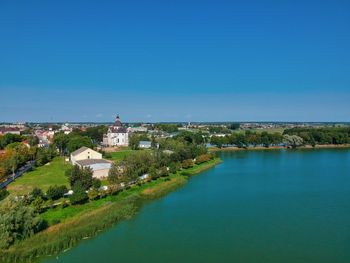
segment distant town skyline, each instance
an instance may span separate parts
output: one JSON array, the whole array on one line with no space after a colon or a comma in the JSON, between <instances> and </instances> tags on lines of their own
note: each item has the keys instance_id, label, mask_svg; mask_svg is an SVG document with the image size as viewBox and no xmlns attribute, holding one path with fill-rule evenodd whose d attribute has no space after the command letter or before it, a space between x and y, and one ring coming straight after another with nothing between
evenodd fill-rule
<instances>
[{"instance_id":1,"label":"distant town skyline","mask_svg":"<svg viewBox=\"0 0 350 263\"><path fill-rule=\"evenodd\" d=\"M27 2L5 0L0 3L0 112L0 122L112 122L119 113L123 122L228 121L313 121L350 122L350 2L342 1L180 1L171 2L157 1L107 2L103 3L62 1L54 3L45 1Z\"/></svg>"}]
</instances>

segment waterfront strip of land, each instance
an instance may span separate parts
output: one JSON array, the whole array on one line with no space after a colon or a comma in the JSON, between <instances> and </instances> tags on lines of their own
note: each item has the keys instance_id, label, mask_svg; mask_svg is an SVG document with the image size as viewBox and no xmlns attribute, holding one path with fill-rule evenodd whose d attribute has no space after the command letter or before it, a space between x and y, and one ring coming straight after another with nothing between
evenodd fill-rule
<instances>
[{"instance_id":1,"label":"waterfront strip of land","mask_svg":"<svg viewBox=\"0 0 350 263\"><path fill-rule=\"evenodd\" d=\"M218 157L207 162L179 171L175 174L142 184L136 185L120 193L97 200L93 202L63 209L59 207L42 214L45 219L49 221L54 218L58 223L52 225L45 230L29 238L15 244L8 249L0 251L0 262L34 262L44 256L56 255L57 254L71 248L82 240L92 237L121 221L129 218L136 214L141 206L147 202L157 199L182 186L188 181L189 176L197 174L218 164L222 161Z\"/></svg>"}]
</instances>

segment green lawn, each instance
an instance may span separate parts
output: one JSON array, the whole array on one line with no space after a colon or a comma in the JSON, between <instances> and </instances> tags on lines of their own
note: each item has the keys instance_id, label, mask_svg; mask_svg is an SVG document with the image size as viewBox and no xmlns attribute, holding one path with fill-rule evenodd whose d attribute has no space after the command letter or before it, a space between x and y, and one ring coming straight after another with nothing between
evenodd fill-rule
<instances>
[{"instance_id":1,"label":"green lawn","mask_svg":"<svg viewBox=\"0 0 350 263\"><path fill-rule=\"evenodd\" d=\"M45 191L50 187L48 186L57 185L64 185L69 186L68 178L65 176L65 172L70 166L70 164L64 164L62 157L56 157L49 163L43 166L36 168L32 171L26 173L19 178L8 186L8 190L11 195L19 195L28 194L34 187L38 187Z\"/></svg>"},{"instance_id":2,"label":"green lawn","mask_svg":"<svg viewBox=\"0 0 350 263\"><path fill-rule=\"evenodd\" d=\"M250 131L260 133L264 132L271 133L277 133L275 132L282 134L284 132L284 128L280 127L276 127L278 128L272 128L256 129L250 129ZM234 130L234 133L244 133L245 131L241 129L236 129L238 130Z\"/></svg>"},{"instance_id":3,"label":"green lawn","mask_svg":"<svg viewBox=\"0 0 350 263\"><path fill-rule=\"evenodd\" d=\"M283 134L284 130L284 128L280 127L276 128L272 128L260 129L252 129L252 131L255 131L259 133L265 132L270 133L278 133Z\"/></svg>"},{"instance_id":4,"label":"green lawn","mask_svg":"<svg viewBox=\"0 0 350 263\"><path fill-rule=\"evenodd\" d=\"M125 157L131 154L136 151L148 151L149 149L134 150L130 149L124 149L126 150L116 151L118 152L114 152L108 153L112 156L109 158L108 159L115 161L115 162L123 160Z\"/></svg>"},{"instance_id":5,"label":"green lawn","mask_svg":"<svg viewBox=\"0 0 350 263\"><path fill-rule=\"evenodd\" d=\"M122 160L127 156L129 155L134 151L130 149L126 150L123 150L115 152L108 153L111 155L111 158L107 158L114 161L120 161Z\"/></svg>"}]
</instances>

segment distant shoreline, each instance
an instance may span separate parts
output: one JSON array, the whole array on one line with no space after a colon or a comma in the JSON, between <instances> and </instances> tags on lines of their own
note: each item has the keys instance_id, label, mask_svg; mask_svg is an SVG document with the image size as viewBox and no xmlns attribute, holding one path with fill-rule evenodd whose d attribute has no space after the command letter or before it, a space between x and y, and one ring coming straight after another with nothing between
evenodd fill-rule
<instances>
[{"instance_id":1,"label":"distant shoreline","mask_svg":"<svg viewBox=\"0 0 350 263\"><path fill-rule=\"evenodd\" d=\"M224 151L241 151L270 150L278 150L285 149L289 150L293 148L286 147L282 146L272 146L268 147L260 146L253 147L251 146L244 148L243 147L231 146L219 148L215 146L211 146L210 148L209 146L209 151L213 152ZM332 144L329 144L325 145L315 145L314 147L310 145L301 146L294 149L323 149L342 148L350 148L350 144L338 144L340 145Z\"/></svg>"}]
</instances>

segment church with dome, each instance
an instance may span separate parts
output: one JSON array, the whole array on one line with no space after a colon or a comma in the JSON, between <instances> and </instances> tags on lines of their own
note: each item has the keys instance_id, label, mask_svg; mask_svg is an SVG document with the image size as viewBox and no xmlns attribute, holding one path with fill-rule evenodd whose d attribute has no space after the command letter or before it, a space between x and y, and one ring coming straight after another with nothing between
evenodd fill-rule
<instances>
[{"instance_id":1,"label":"church with dome","mask_svg":"<svg viewBox=\"0 0 350 263\"><path fill-rule=\"evenodd\" d=\"M114 125L110 126L106 135L104 135L103 140L103 145L106 146L128 146L129 140L129 135L127 130L121 123L119 115L117 115L115 121Z\"/></svg>"}]
</instances>

